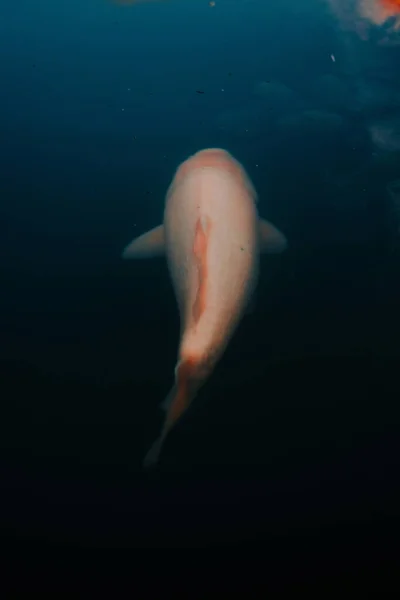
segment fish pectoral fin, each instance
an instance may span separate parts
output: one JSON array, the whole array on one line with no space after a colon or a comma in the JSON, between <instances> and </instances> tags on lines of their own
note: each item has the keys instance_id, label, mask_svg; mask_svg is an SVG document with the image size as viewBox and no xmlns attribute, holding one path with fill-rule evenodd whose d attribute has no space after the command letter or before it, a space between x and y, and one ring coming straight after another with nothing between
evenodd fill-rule
<instances>
[{"instance_id":1,"label":"fish pectoral fin","mask_svg":"<svg viewBox=\"0 0 400 600\"><path fill-rule=\"evenodd\" d=\"M160 225L135 238L127 245L122 254L122 258L127 259L143 259L161 256L165 254L164 225Z\"/></svg>"},{"instance_id":2,"label":"fish pectoral fin","mask_svg":"<svg viewBox=\"0 0 400 600\"><path fill-rule=\"evenodd\" d=\"M286 250L288 244L286 236L277 228L273 224L268 221L263 219L259 219L260 252L267 253L280 253Z\"/></svg>"}]
</instances>

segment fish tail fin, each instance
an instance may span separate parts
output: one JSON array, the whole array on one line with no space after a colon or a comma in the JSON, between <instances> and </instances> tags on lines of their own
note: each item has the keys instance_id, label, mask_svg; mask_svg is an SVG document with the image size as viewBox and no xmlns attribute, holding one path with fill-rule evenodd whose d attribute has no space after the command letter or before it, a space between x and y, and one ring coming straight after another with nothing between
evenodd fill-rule
<instances>
[{"instance_id":1,"label":"fish tail fin","mask_svg":"<svg viewBox=\"0 0 400 600\"><path fill-rule=\"evenodd\" d=\"M160 405L160 409L161 408L163 412L167 414L173 402L177 392L177 387L175 383L163 401Z\"/></svg>"},{"instance_id":2,"label":"fish tail fin","mask_svg":"<svg viewBox=\"0 0 400 600\"><path fill-rule=\"evenodd\" d=\"M169 410L174 402L177 395L178 394L177 383L175 383L160 406L161 408L166 414L162 431L159 437L155 440L145 456L143 463L143 467L147 469L155 467L158 462L160 456L164 441L166 437L169 430L166 426L167 424Z\"/></svg>"},{"instance_id":3,"label":"fish tail fin","mask_svg":"<svg viewBox=\"0 0 400 600\"><path fill-rule=\"evenodd\" d=\"M194 376L197 371L197 361L189 358L184 360L179 361L175 370L175 383L166 397L161 406L167 413L161 433L150 448L145 457L143 463L145 469L156 466L158 462L164 442L169 432L189 407L197 392L200 386L198 379Z\"/></svg>"},{"instance_id":4,"label":"fish tail fin","mask_svg":"<svg viewBox=\"0 0 400 600\"><path fill-rule=\"evenodd\" d=\"M156 466L159 460L159 456L160 456L165 436L160 435L155 441L147 452L143 461L143 468L147 470Z\"/></svg>"}]
</instances>

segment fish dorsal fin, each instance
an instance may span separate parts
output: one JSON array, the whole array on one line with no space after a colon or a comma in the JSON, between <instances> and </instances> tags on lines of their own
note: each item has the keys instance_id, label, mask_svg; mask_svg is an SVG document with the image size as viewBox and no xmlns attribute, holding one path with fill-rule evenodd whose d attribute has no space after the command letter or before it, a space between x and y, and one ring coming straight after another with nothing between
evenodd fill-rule
<instances>
[{"instance_id":1,"label":"fish dorsal fin","mask_svg":"<svg viewBox=\"0 0 400 600\"><path fill-rule=\"evenodd\" d=\"M287 240L285 235L271 223L268 221L263 219L259 219L259 230L260 248L260 252L265 253L280 253L284 251L287 247Z\"/></svg>"},{"instance_id":2,"label":"fish dorsal fin","mask_svg":"<svg viewBox=\"0 0 400 600\"><path fill-rule=\"evenodd\" d=\"M164 231L164 226L161 225L150 230L138 237L133 239L133 241L128 244L122 254L123 259L142 259L163 256L165 252Z\"/></svg>"}]
</instances>

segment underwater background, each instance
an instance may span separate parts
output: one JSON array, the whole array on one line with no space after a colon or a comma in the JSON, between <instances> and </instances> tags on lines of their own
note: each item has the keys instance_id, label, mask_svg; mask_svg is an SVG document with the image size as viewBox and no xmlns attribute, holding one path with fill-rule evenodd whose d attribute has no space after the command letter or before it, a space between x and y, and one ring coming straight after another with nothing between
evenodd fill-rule
<instances>
[{"instance_id":1,"label":"underwater background","mask_svg":"<svg viewBox=\"0 0 400 600\"><path fill-rule=\"evenodd\" d=\"M400 204L400 38L396 16L375 20L354 1L175 0L113 3L105 0L29 1L2 4L0 23L0 261L1 269L0 324L2 530L6 540L18 535L53 543L161 546L255 543L300 531L351 531L357 540L382 531L397 512L399 452L398 419ZM285 254L263 256L255 309L244 318L217 369L167 443L157 471L143 474L141 462L163 419L159 407L172 383L179 335L179 315L164 259L126 263L120 256L129 240L161 222L166 190L180 161L205 147L224 147L244 165L259 194L259 215L273 222L289 239Z\"/></svg>"}]
</instances>

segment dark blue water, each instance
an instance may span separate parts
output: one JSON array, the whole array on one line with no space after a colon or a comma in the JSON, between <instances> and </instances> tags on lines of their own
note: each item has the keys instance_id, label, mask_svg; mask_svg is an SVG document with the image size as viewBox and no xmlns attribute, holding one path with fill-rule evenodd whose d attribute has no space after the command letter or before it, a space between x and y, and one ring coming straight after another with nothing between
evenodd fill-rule
<instances>
[{"instance_id":1,"label":"dark blue water","mask_svg":"<svg viewBox=\"0 0 400 600\"><path fill-rule=\"evenodd\" d=\"M137 546L248 542L301 527L305 531L359 520L371 527L373 510L384 519L393 511L398 465L398 307L399 243L395 201L386 186L400 177L400 147L395 140L400 121L399 44L378 44L387 25L369 27L366 40L321 2L219 0L214 7L204 0L137 3L121 7L105 0L23 1L0 7L0 269L2 474L6 491L3 529L45 538L95 543L100 540ZM214 375L168 443L157 474L143 475L140 462L162 423L158 408L172 382L178 339L178 313L164 260L124 264L119 255L133 237L161 222L165 192L178 164L193 152L212 145L227 149L245 166L260 196L259 213L276 224L288 237L290 247L284 255L263 257L255 311L244 319Z\"/></svg>"}]
</instances>

